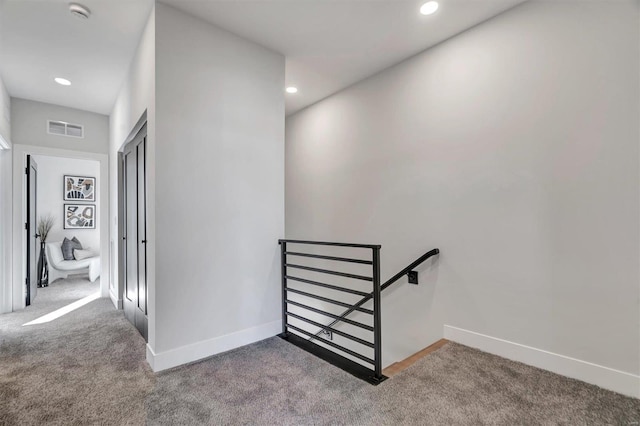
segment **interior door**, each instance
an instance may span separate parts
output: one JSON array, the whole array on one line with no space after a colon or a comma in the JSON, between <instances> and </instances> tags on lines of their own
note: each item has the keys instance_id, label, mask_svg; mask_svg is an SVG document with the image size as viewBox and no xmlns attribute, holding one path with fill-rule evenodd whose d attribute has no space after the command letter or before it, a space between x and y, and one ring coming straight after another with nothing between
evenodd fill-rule
<instances>
[{"instance_id":1,"label":"interior door","mask_svg":"<svg viewBox=\"0 0 640 426\"><path fill-rule=\"evenodd\" d=\"M146 134L137 145L137 225L138 235L137 244L138 266L137 270L138 274L137 287L138 292L137 297L137 303L135 313L135 324L147 341L147 300L146 257L146 154Z\"/></svg>"},{"instance_id":2,"label":"interior door","mask_svg":"<svg viewBox=\"0 0 640 426\"><path fill-rule=\"evenodd\" d=\"M37 249L38 245L37 224L37 164L31 155L27 155L27 162L26 172L27 182L27 204L26 208L27 212L27 221L25 225L26 233L26 306L29 306L35 299L37 292Z\"/></svg>"},{"instance_id":3,"label":"interior door","mask_svg":"<svg viewBox=\"0 0 640 426\"><path fill-rule=\"evenodd\" d=\"M139 331L146 340L148 332L147 305L146 254L146 125L138 134L131 143L126 146L123 153L123 174L125 195L124 200L124 214L125 220L124 233L125 267L124 306L125 316Z\"/></svg>"}]
</instances>

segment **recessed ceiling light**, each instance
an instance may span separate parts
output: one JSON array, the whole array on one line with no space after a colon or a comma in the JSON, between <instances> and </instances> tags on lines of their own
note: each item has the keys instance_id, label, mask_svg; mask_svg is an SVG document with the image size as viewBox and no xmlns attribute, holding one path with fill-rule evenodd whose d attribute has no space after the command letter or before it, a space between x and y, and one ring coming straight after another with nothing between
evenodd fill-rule
<instances>
[{"instance_id":1,"label":"recessed ceiling light","mask_svg":"<svg viewBox=\"0 0 640 426\"><path fill-rule=\"evenodd\" d=\"M71 84L72 83L68 80L64 78L58 78L60 77L56 78L55 77L54 81L59 84L65 86L70 86Z\"/></svg>"},{"instance_id":2,"label":"recessed ceiling light","mask_svg":"<svg viewBox=\"0 0 640 426\"><path fill-rule=\"evenodd\" d=\"M430 15L434 13L438 10L439 6L438 2L436 1L428 1L422 5L420 9L420 13L424 15Z\"/></svg>"},{"instance_id":3,"label":"recessed ceiling light","mask_svg":"<svg viewBox=\"0 0 640 426\"><path fill-rule=\"evenodd\" d=\"M298 92L298 89L296 87L292 86L286 88L286 92L290 94L294 94Z\"/></svg>"},{"instance_id":4,"label":"recessed ceiling light","mask_svg":"<svg viewBox=\"0 0 640 426\"><path fill-rule=\"evenodd\" d=\"M76 17L80 18L84 20L88 19L91 13L89 9L85 6L75 3L70 3L69 6L69 10L72 15Z\"/></svg>"}]
</instances>

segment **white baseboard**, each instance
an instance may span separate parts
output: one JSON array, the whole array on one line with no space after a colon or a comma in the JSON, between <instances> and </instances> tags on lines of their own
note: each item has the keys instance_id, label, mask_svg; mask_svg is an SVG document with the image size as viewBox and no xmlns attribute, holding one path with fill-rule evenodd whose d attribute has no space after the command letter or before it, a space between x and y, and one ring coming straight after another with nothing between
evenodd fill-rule
<instances>
[{"instance_id":1,"label":"white baseboard","mask_svg":"<svg viewBox=\"0 0 640 426\"><path fill-rule=\"evenodd\" d=\"M109 291L109 296L116 309L121 310L123 309L123 303L122 299L118 299L116 295L114 295L110 288Z\"/></svg>"},{"instance_id":2,"label":"white baseboard","mask_svg":"<svg viewBox=\"0 0 640 426\"><path fill-rule=\"evenodd\" d=\"M262 340L272 337L278 334L282 331L282 321L278 320L272 322L200 342L159 353L155 353L149 345L147 345L147 360L153 371L157 372L199 360L205 358Z\"/></svg>"},{"instance_id":3,"label":"white baseboard","mask_svg":"<svg viewBox=\"0 0 640 426\"><path fill-rule=\"evenodd\" d=\"M562 355L493 337L451 326L444 325L444 338L471 347L496 355L589 383L629 396L640 398L640 376Z\"/></svg>"}]
</instances>

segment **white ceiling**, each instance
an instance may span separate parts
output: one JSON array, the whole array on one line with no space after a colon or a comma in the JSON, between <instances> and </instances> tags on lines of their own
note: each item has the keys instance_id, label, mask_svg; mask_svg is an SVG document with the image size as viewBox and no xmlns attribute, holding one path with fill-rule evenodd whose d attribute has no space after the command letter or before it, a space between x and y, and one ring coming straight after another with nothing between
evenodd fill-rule
<instances>
[{"instance_id":1,"label":"white ceiling","mask_svg":"<svg viewBox=\"0 0 640 426\"><path fill-rule=\"evenodd\" d=\"M440 0L440 9L432 16L422 16L418 9L427 0L161 0L165 3L206 20L222 28L286 55L286 84L298 86L299 92L294 95L287 94L286 114L295 112L334 93L486 20L526 0Z\"/></svg>"},{"instance_id":2,"label":"white ceiling","mask_svg":"<svg viewBox=\"0 0 640 426\"><path fill-rule=\"evenodd\" d=\"M153 0L79 0L93 12L91 18L85 21L70 15L68 8L69 0L0 0L0 73L11 96L61 105L104 114L110 113L127 71L153 4ZM53 81L54 77L63 77L73 81L70 87L60 86Z\"/></svg>"},{"instance_id":3,"label":"white ceiling","mask_svg":"<svg viewBox=\"0 0 640 426\"><path fill-rule=\"evenodd\" d=\"M421 16L418 11L424 0L162 0L168 4L285 55L286 59L286 83L300 88L296 95L287 94L286 111L290 114L517 5L526 0L440 0L440 8L435 15ZM149 14L153 0L79 0L93 11L90 20L84 21L69 15L68 0L0 0L0 73L11 96L57 104L105 114L110 113ZM53 77L64 77L72 81L72 87L63 87L53 82Z\"/></svg>"}]
</instances>

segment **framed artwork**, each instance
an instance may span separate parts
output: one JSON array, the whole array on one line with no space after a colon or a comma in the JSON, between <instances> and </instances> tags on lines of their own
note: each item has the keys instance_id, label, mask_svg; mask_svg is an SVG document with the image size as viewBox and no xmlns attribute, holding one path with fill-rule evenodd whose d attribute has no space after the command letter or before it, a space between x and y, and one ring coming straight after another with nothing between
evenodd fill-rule
<instances>
[{"instance_id":1,"label":"framed artwork","mask_svg":"<svg viewBox=\"0 0 640 426\"><path fill-rule=\"evenodd\" d=\"M91 177L64 175L64 201L86 201L95 202L96 198L95 196L96 178Z\"/></svg>"},{"instance_id":2,"label":"framed artwork","mask_svg":"<svg viewBox=\"0 0 640 426\"><path fill-rule=\"evenodd\" d=\"M64 204L64 229L95 229L96 222L95 213L95 204Z\"/></svg>"}]
</instances>

